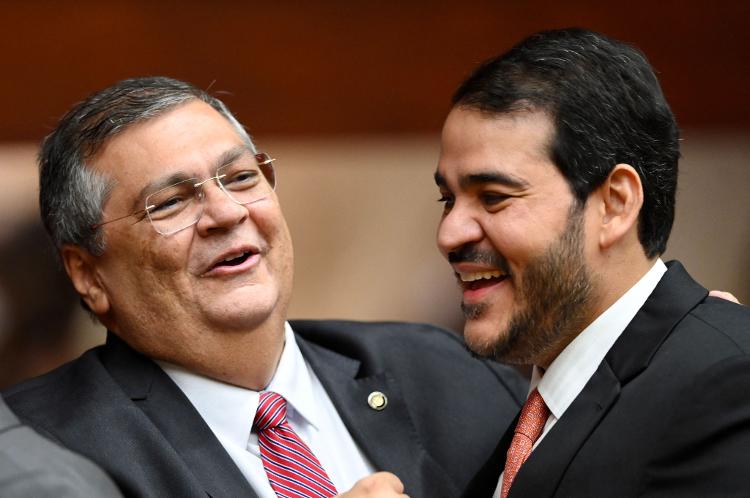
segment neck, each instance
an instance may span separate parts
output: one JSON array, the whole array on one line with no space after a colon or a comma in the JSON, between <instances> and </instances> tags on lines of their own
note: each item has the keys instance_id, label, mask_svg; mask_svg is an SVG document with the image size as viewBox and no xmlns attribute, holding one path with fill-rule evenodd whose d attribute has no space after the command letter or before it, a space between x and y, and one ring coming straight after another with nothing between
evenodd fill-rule
<instances>
[{"instance_id":1,"label":"neck","mask_svg":"<svg viewBox=\"0 0 750 498\"><path fill-rule=\"evenodd\" d=\"M577 324L571 326L571 330L565 331L560 335L558 341L537 357L533 363L545 371L557 357L579 334L618 300L642 278L652 267L657 258L646 258L639 244L637 250L632 252L628 257L623 256L617 257L611 254L606 255L602 260L591 265L592 285L592 294L586 310Z\"/></svg>"},{"instance_id":2,"label":"neck","mask_svg":"<svg viewBox=\"0 0 750 498\"><path fill-rule=\"evenodd\" d=\"M277 369L285 344L283 322L278 329L266 331L256 330L251 334L231 337L226 340L207 346L206 354L191 369L198 373L220 381L257 391L264 389L270 382Z\"/></svg>"},{"instance_id":3,"label":"neck","mask_svg":"<svg viewBox=\"0 0 750 498\"><path fill-rule=\"evenodd\" d=\"M644 276L653 266L656 261L657 257L649 259L641 252L639 257L623 259L620 264L614 264L610 267L599 272L600 277L597 282L598 294L598 298L592 312L592 317L589 323L598 317L618 300Z\"/></svg>"}]
</instances>

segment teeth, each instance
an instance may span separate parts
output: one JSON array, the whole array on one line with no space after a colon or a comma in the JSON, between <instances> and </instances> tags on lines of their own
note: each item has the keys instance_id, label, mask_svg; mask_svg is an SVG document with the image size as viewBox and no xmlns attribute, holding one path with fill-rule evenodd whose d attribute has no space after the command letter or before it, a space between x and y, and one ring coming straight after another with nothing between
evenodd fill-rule
<instances>
[{"instance_id":1,"label":"teeth","mask_svg":"<svg viewBox=\"0 0 750 498\"><path fill-rule=\"evenodd\" d=\"M247 253L243 252L233 256L227 257L227 258L222 261L224 262L228 262L238 258L241 257Z\"/></svg>"},{"instance_id":2,"label":"teeth","mask_svg":"<svg viewBox=\"0 0 750 498\"><path fill-rule=\"evenodd\" d=\"M462 282L471 282L483 279L487 279L498 278L504 275L501 271L496 270L494 271L473 272L467 273L459 273L459 277Z\"/></svg>"}]
</instances>

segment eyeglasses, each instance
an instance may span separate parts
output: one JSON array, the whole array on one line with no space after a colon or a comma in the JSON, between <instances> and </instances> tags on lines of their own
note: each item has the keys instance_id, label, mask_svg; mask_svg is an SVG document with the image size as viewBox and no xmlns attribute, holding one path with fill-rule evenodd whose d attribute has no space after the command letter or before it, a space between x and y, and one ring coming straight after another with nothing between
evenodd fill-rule
<instances>
[{"instance_id":1,"label":"eyeglasses","mask_svg":"<svg viewBox=\"0 0 750 498\"><path fill-rule=\"evenodd\" d=\"M139 222L147 217L156 232L164 236L172 235L197 223L203 213L205 195L202 185L214 179L219 187L234 203L245 205L259 201L267 197L275 189L275 174L272 164L275 160L265 153L258 153L254 155L247 154L230 163L217 168L215 175L202 181L192 178L180 181L145 197L145 208L124 216L91 225L92 229L133 216L140 216ZM254 161L249 159L254 156Z\"/></svg>"}]
</instances>

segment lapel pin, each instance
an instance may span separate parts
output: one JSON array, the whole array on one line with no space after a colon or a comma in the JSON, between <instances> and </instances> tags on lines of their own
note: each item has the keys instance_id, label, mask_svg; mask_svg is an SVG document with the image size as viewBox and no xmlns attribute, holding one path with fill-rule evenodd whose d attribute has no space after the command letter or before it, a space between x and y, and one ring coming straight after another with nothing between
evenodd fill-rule
<instances>
[{"instance_id":1,"label":"lapel pin","mask_svg":"<svg viewBox=\"0 0 750 498\"><path fill-rule=\"evenodd\" d=\"M379 391L374 391L368 395L368 404L373 410L380 411L384 410L386 407L388 402L387 398L385 394Z\"/></svg>"}]
</instances>

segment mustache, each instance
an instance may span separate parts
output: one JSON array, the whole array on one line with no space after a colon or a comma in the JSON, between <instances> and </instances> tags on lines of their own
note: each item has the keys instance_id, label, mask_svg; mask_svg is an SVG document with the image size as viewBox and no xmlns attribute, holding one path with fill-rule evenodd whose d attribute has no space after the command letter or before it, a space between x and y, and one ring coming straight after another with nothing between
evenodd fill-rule
<instances>
[{"instance_id":1,"label":"mustache","mask_svg":"<svg viewBox=\"0 0 750 498\"><path fill-rule=\"evenodd\" d=\"M448 253L448 259L449 263L476 263L494 267L501 269L505 274L510 274L510 269L506 260L498 252L489 250L482 250L472 246L463 246L456 250Z\"/></svg>"}]
</instances>

